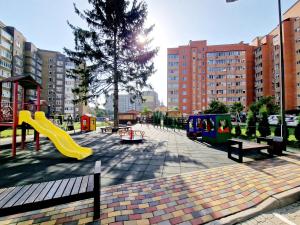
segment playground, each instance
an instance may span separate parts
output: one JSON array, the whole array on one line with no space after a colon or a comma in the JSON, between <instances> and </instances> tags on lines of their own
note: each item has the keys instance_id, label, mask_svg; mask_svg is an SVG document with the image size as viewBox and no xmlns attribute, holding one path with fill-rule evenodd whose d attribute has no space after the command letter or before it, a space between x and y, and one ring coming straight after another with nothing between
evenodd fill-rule
<instances>
[{"instance_id":1,"label":"playground","mask_svg":"<svg viewBox=\"0 0 300 225\"><path fill-rule=\"evenodd\" d=\"M137 145L121 144L119 134L102 133L98 130L93 132L72 135L73 139L80 145L93 148L94 154L82 160L63 157L48 140L41 138L40 144L41 150L36 152L34 142L27 144L25 150L20 150L15 158L11 158L10 149L1 150L0 170L4 172L1 181L1 187L20 185L85 175L90 173L96 160L102 160L101 186L102 191L100 220L96 220L92 224L112 224L116 222L123 224L143 224L176 223L185 222L189 224L200 224L216 220L238 221L234 215L260 205L268 199L280 199L280 205L285 201L280 194L287 191L291 194L299 193L294 191L299 185L299 156L291 154L285 157L278 157L270 159L266 154L254 154L246 157L243 164L239 164L227 158L226 150L188 139L185 132L171 129L162 129L148 125L137 125L132 128L145 131L145 141ZM92 199L57 206L0 218L0 224L16 224L22 222L28 224L47 222L51 224L59 224L68 223L85 224L93 221Z\"/></svg>"},{"instance_id":2,"label":"playground","mask_svg":"<svg viewBox=\"0 0 300 225\"><path fill-rule=\"evenodd\" d=\"M9 145L5 149L1 148L0 167L0 171L5 171L0 182L0 187L6 187L59 179L77 176L81 176L90 173L93 169L95 161L101 160L102 166L101 185L106 186L130 182L171 176L178 174L235 164L237 163L227 158L227 154L226 147L222 146L216 148L205 143L202 143L188 139L184 131L169 129L162 129L154 127L151 125L136 125L134 128L145 131L145 141L138 144L121 144L119 134L103 133L99 130L92 132L72 135L72 137L79 145L92 148L94 154L82 160L64 157L56 150L54 145L48 140L42 137L39 152L35 151L35 142L27 143L25 150L19 150L16 157L12 159ZM245 158L245 162L254 160L268 158L268 154L253 154Z\"/></svg>"},{"instance_id":3,"label":"playground","mask_svg":"<svg viewBox=\"0 0 300 225\"><path fill-rule=\"evenodd\" d=\"M144 124L139 124L132 126L120 126L117 133L112 133L112 127L106 127L97 130L96 118L90 115L81 116L81 133L74 133L65 131L49 120L41 110L40 85L27 75L3 80L0 83L9 82L14 86L13 102L0 104L0 130L12 129L12 137L1 141L0 171L3 171L0 182L0 206L6 213L25 211L23 204L40 209L39 204L51 211L50 206L58 206L52 209L54 214L60 214L59 203L68 203L74 201L78 204L78 199L83 200L83 208L90 205L88 198L93 197L94 207L85 212L93 211L93 220L90 214L83 213L82 217L91 221L100 218L103 224L123 221L142 220L141 224L153 224L169 220L176 224L182 221L193 221L198 224L210 221L245 210L276 194L299 187L299 156L287 151L286 157L269 159L269 145L253 144L231 139L230 131L231 127L229 115L204 115L190 116L187 123L186 131ZM21 216L16 222L30 219L27 223L47 221L52 219L39 211L30 210L34 218ZM229 151L233 150L235 143L238 143L239 155L244 157L244 166L229 158ZM156 197L151 194L141 195L140 185L147 194L147 184L161 190ZM140 199L133 199L117 191L129 188L140 195ZM25 97L26 90L37 90L37 99L29 103ZM59 224L69 220L80 222L64 213L61 218L53 218L54 222ZM252 149L250 154L244 155L240 152L244 149ZM215 173L222 181L215 187ZM193 205L194 200L191 196L198 196L199 205ZM295 171L285 180L285 171ZM100 189L103 190L104 201L100 203ZM195 189L201 184L204 188L201 193ZM2 222L7 225L12 222L3 217ZM21 136L17 139L17 129L21 129ZM226 188L229 183L237 183L231 188ZM256 194L250 199L246 197L252 192ZM157 202L157 198L160 194L164 198ZM126 210L125 203L134 210ZM225 143L229 142L234 144L229 148ZM27 137L28 130L35 134ZM280 173L276 170L276 166L281 166ZM253 151L263 147L263 152ZM171 205L171 195L176 201ZM238 185L238 194L233 190ZM81 211L76 210L77 216L81 215ZM213 189L214 193L212 200L210 193ZM124 202L126 196L132 200ZM186 209L180 211L176 206ZM255 180L257 174L261 179ZM109 200L110 192L113 200ZM244 179L245 174L250 179ZM235 201L235 207L230 202ZM167 194L171 189L172 195ZM188 197L187 192L193 195ZM239 200L234 196L239 195ZM192 212L190 206L194 206Z\"/></svg>"}]
</instances>

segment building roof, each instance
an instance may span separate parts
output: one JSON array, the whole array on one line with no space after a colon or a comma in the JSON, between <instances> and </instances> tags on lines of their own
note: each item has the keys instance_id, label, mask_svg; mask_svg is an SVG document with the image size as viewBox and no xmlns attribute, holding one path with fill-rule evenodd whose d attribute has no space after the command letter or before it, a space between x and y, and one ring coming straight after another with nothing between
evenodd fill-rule
<instances>
[{"instance_id":1,"label":"building roof","mask_svg":"<svg viewBox=\"0 0 300 225\"><path fill-rule=\"evenodd\" d=\"M26 89L37 89L38 85L41 89L41 84L40 84L29 75L24 75L22 76L15 76L4 79L0 81L0 83L13 83L17 82L23 87Z\"/></svg>"}]
</instances>

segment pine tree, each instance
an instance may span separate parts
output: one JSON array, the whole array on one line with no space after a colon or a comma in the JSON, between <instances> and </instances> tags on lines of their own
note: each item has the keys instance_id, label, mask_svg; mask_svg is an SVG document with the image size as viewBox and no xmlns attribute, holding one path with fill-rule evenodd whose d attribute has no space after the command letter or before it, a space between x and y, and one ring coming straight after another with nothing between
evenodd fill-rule
<instances>
[{"instance_id":1,"label":"pine tree","mask_svg":"<svg viewBox=\"0 0 300 225\"><path fill-rule=\"evenodd\" d=\"M80 85L73 91L79 95L78 101L82 101L86 103L96 99L103 94L106 96L113 94L114 104L114 127L118 127L118 108L119 92L126 92L131 94L133 100L140 98L142 89L146 87L151 87L147 82L149 77L155 72L153 60L159 49L150 47L151 40L149 36L154 26L145 28L145 22L147 15L147 4L143 1L139 2L136 0L131 1L127 0L87 0L91 7L81 12L74 3L75 12L87 23L87 28L83 28L75 26L68 22L69 25L73 31L75 42L75 50L65 49L65 51L69 57L76 65L78 69L74 73L80 75Z\"/></svg>"},{"instance_id":2,"label":"pine tree","mask_svg":"<svg viewBox=\"0 0 300 225\"><path fill-rule=\"evenodd\" d=\"M260 120L258 127L258 131L259 131L261 136L264 137L265 137L271 134L271 132L268 120L268 116L267 109L266 105L263 105L260 110L261 119Z\"/></svg>"},{"instance_id":3,"label":"pine tree","mask_svg":"<svg viewBox=\"0 0 300 225\"><path fill-rule=\"evenodd\" d=\"M250 110L248 111L247 122L246 135L249 137L251 137L256 134L256 124L254 116L254 113Z\"/></svg>"}]
</instances>

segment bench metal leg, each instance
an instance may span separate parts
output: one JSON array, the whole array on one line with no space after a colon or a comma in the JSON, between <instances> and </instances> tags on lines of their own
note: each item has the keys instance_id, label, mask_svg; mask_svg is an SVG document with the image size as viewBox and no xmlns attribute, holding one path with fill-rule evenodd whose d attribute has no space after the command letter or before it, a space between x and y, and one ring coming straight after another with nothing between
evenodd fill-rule
<instances>
[{"instance_id":1,"label":"bench metal leg","mask_svg":"<svg viewBox=\"0 0 300 225\"><path fill-rule=\"evenodd\" d=\"M239 163L243 163L243 150L241 149L239 149Z\"/></svg>"},{"instance_id":2,"label":"bench metal leg","mask_svg":"<svg viewBox=\"0 0 300 225\"><path fill-rule=\"evenodd\" d=\"M96 220L100 218L100 185L101 187L100 182L100 174L94 174L94 216L94 220Z\"/></svg>"},{"instance_id":3,"label":"bench metal leg","mask_svg":"<svg viewBox=\"0 0 300 225\"><path fill-rule=\"evenodd\" d=\"M228 158L232 159L231 158L231 152L232 150L230 145L229 144L227 149L228 153Z\"/></svg>"}]
</instances>

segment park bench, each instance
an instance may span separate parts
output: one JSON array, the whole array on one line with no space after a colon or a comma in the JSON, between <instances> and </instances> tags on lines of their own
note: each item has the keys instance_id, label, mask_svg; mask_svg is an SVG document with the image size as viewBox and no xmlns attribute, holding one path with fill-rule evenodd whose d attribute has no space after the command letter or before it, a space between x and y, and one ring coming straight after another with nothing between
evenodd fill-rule
<instances>
[{"instance_id":1,"label":"park bench","mask_svg":"<svg viewBox=\"0 0 300 225\"><path fill-rule=\"evenodd\" d=\"M235 149L238 153L238 162L242 163L243 161L243 157L245 153L245 152L254 151L260 150L267 149L269 154L272 156L273 156L273 152L270 145L266 144L257 143L233 138L228 140L228 158L236 160L232 156L233 149L234 151Z\"/></svg>"},{"instance_id":2,"label":"park bench","mask_svg":"<svg viewBox=\"0 0 300 225\"><path fill-rule=\"evenodd\" d=\"M94 219L99 219L100 215L100 185L101 165L101 161L96 161L95 166L94 173L91 175L84 176L39 183L31 184L29 185L12 187L4 189L0 189L0 216L5 216L18 213L30 211L38 209L46 208L61 204L92 198L94 199Z\"/></svg>"},{"instance_id":3,"label":"park bench","mask_svg":"<svg viewBox=\"0 0 300 225\"><path fill-rule=\"evenodd\" d=\"M102 133L111 132L113 131L113 127L104 127L100 128ZM119 132L120 130L124 130L127 131L131 129L131 127L129 126L122 126L118 127Z\"/></svg>"}]
</instances>

